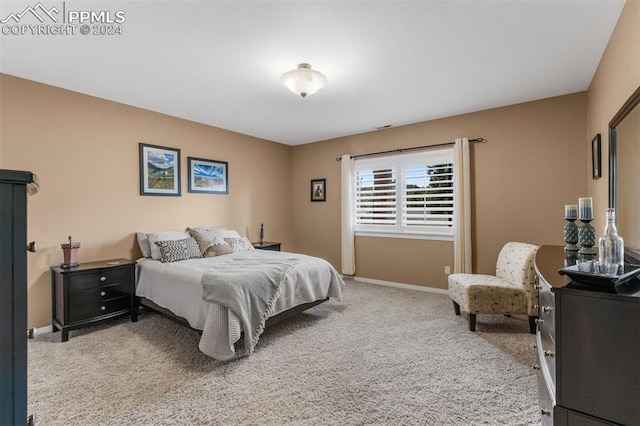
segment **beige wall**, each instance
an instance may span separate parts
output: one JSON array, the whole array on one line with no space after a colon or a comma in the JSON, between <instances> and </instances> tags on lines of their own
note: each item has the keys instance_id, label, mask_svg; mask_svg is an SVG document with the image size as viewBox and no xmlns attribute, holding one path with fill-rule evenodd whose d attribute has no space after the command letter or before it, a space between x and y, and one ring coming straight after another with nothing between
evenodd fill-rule
<instances>
[{"instance_id":1,"label":"beige wall","mask_svg":"<svg viewBox=\"0 0 640 426\"><path fill-rule=\"evenodd\" d=\"M339 165L333 159L345 153L360 153L443 142L461 136L487 138L489 143L472 147L474 219L474 272L492 273L498 251L506 240L520 240L540 244L563 244L561 234L563 205L576 202L577 197L587 194L594 197L595 213L603 218L608 202L608 122L640 83L640 0L627 0L588 92L423 123L296 147L293 151L293 169L294 245L296 249L327 258L336 266L340 265ZM356 241L357 275L368 278L445 288L444 266L453 263L452 243L358 237ZM597 132L602 135L602 179L591 180L591 141ZM309 179L327 177L327 203L308 203ZM594 225L598 234L602 232L604 221L596 219Z\"/></svg>"},{"instance_id":2,"label":"beige wall","mask_svg":"<svg viewBox=\"0 0 640 426\"><path fill-rule=\"evenodd\" d=\"M39 251L29 255L28 270L29 325L38 327L51 324L49 267L62 261L60 245L70 235L82 244L79 254L80 262L120 257L138 258L139 250L133 234L137 231L153 231L199 225L226 225L256 240L261 222L265 224L265 238L282 241L284 250L292 248L291 213L291 151L290 147L68 91L5 75L0 75L2 119L0 134L1 147L0 168L32 171L38 175L41 185L39 193L28 200L28 237L38 241ZM182 197L139 196L139 141L181 149ZM229 161L230 195L191 194L187 192L187 156Z\"/></svg>"},{"instance_id":3,"label":"beige wall","mask_svg":"<svg viewBox=\"0 0 640 426\"><path fill-rule=\"evenodd\" d=\"M489 143L472 146L475 272L492 273L499 248L510 239L542 244L562 244L562 206L587 193L594 196L596 214L607 206L608 140L607 123L640 82L640 0L628 0L590 87L587 92L295 147L290 147L0 74L0 168L33 170L41 180L41 192L29 200L28 238L38 240L40 251L29 256L29 326L50 325L49 266L60 263L63 254L59 246L69 234L82 243L80 261L139 256L133 233L140 230L181 229L189 225L225 224L255 239L260 223L265 223L267 239L282 241L284 250L294 250L325 257L338 268L340 264L340 167L335 158L345 153L360 153L450 141L459 136L484 137ZM444 266L453 264L451 242L370 238L356 238L358 276L374 279L445 288ZM139 197L138 142L181 148L182 197ZM186 156L194 156L229 162L230 195L189 194L186 189ZM603 179L590 180L590 141L597 132L603 135ZM309 180L316 178L327 178L327 203L309 202Z\"/></svg>"},{"instance_id":4,"label":"beige wall","mask_svg":"<svg viewBox=\"0 0 640 426\"><path fill-rule=\"evenodd\" d=\"M293 170L294 246L297 251L309 252L326 258L339 267L341 258L340 239L340 165L334 159L346 153L354 154L451 141L456 137L483 137L489 141L485 144L473 144L471 150L472 159L474 270L483 273L494 273L497 254L505 242L514 240L542 244L562 244L563 206L587 194L586 177L587 171L584 144L586 137L586 92L527 103L306 145L293 147ZM452 242L356 237L356 274L360 277L440 288L447 288L444 266L453 264ZM327 203L313 203L309 202L309 179L327 178Z\"/></svg>"},{"instance_id":5,"label":"beige wall","mask_svg":"<svg viewBox=\"0 0 640 426\"><path fill-rule=\"evenodd\" d=\"M602 179L592 180L589 175L588 182L589 192L594 198L594 211L597 216L593 223L599 235L604 229L604 213L608 205L608 178L609 168L608 161L609 145L608 124L617 112L629 97L640 85L640 0L627 0L617 24L588 90L587 127L588 138L585 142L588 166L591 167L591 156L590 141L598 132L602 136ZM620 229L620 233L624 238L624 230Z\"/></svg>"}]
</instances>

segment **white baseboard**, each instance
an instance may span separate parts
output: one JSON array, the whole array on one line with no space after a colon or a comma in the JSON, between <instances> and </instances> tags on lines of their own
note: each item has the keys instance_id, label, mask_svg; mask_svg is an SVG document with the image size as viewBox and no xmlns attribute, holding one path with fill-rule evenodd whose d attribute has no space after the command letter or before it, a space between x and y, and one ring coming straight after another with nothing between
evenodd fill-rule
<instances>
[{"instance_id":1,"label":"white baseboard","mask_svg":"<svg viewBox=\"0 0 640 426\"><path fill-rule=\"evenodd\" d=\"M34 337L40 335L49 333L53 332L53 328L52 325L48 325L50 326L46 326L37 328L33 327L34 333Z\"/></svg>"},{"instance_id":2,"label":"white baseboard","mask_svg":"<svg viewBox=\"0 0 640 426\"><path fill-rule=\"evenodd\" d=\"M353 278L354 280L371 284L386 286L400 288L441 294L448 294L448 290L444 289L409 284L386 281L355 276Z\"/></svg>"}]
</instances>

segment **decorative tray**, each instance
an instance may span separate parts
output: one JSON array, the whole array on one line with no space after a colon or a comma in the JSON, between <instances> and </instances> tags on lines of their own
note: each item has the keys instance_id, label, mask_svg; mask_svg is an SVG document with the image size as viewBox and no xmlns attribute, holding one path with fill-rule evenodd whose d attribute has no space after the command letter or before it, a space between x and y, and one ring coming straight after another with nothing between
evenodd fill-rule
<instances>
[{"instance_id":1,"label":"decorative tray","mask_svg":"<svg viewBox=\"0 0 640 426\"><path fill-rule=\"evenodd\" d=\"M629 281L640 274L640 265L632 264L625 264L624 269L621 274L605 274L596 272L592 272L578 269L580 265L575 265L559 269L558 272L562 275L566 275L575 281L587 284L591 284L607 286L612 286Z\"/></svg>"}]
</instances>

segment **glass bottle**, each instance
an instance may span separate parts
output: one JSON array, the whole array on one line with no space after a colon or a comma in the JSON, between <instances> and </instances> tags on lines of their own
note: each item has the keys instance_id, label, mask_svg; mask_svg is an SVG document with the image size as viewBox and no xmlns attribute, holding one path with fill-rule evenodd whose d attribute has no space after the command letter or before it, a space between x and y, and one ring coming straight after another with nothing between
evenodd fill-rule
<instances>
[{"instance_id":1,"label":"glass bottle","mask_svg":"<svg viewBox=\"0 0 640 426\"><path fill-rule=\"evenodd\" d=\"M606 214L606 222L604 234L599 240L599 261L602 268L606 269L600 271L606 273L611 273L619 275L623 274L624 268L624 246L623 239L618 235L615 221L616 217L614 208L608 208ZM608 266L612 264L618 266L616 271L611 270L607 270Z\"/></svg>"}]
</instances>

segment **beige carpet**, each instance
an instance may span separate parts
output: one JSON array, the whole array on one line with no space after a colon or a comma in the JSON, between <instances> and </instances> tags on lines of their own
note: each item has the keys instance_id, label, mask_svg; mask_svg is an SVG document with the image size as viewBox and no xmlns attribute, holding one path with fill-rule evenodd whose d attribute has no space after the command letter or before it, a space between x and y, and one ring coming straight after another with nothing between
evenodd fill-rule
<instances>
[{"instance_id":1,"label":"beige carpet","mask_svg":"<svg viewBox=\"0 0 640 426\"><path fill-rule=\"evenodd\" d=\"M60 344L59 333L48 333L29 341L29 414L36 414L38 425L384 425L539 425L536 382L531 366L535 361L534 336L529 333L526 317L478 316L477 333L469 333L465 316L455 317L449 298L444 295L383 287L348 281L344 304L330 301L265 331L253 355L225 363L210 359L198 350L199 334L154 314L141 314L138 324L119 319L106 325L70 332L70 341Z\"/></svg>"}]
</instances>

